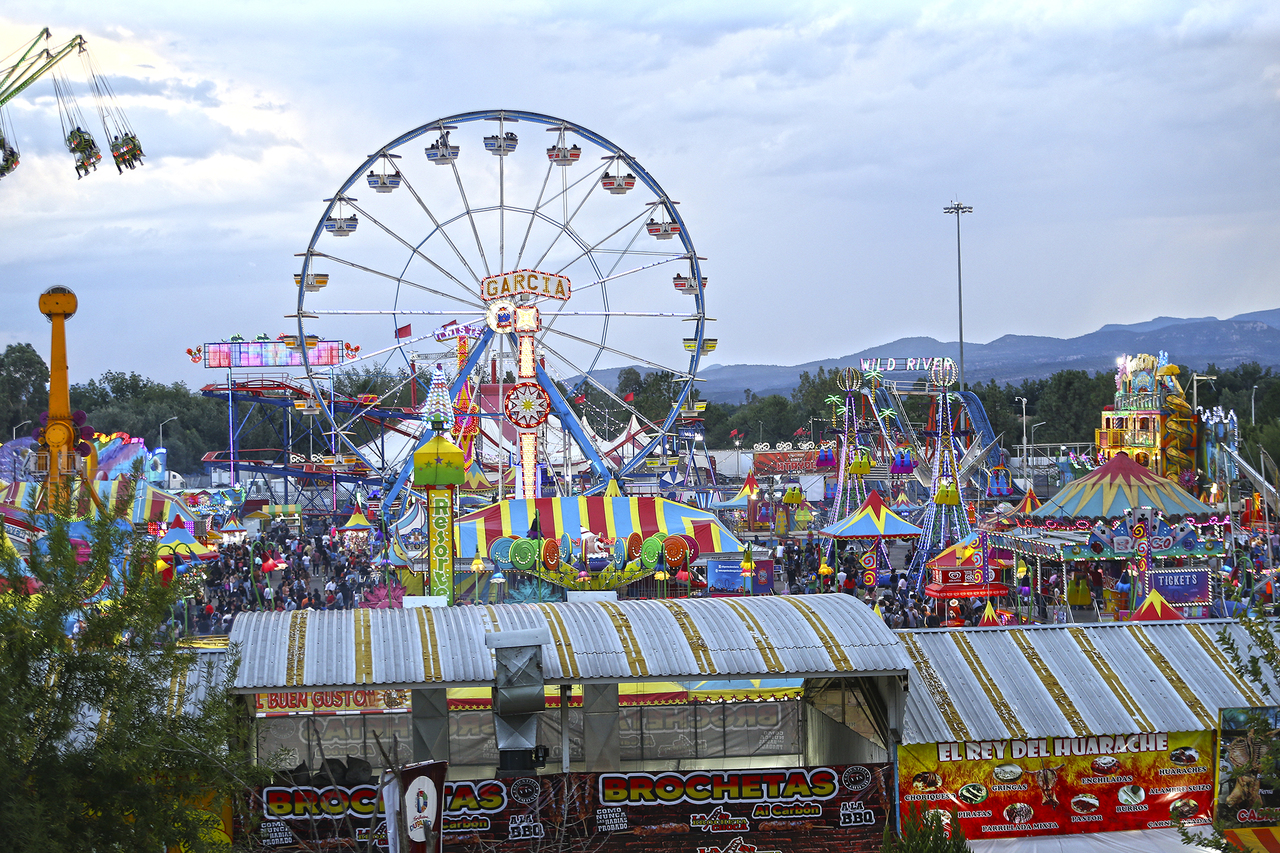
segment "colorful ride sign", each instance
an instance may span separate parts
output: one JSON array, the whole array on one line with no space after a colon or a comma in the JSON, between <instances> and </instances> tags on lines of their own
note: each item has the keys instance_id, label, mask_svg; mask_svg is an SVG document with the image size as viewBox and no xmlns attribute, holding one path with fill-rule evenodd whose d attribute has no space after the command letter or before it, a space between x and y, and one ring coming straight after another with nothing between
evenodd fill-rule
<instances>
[{"instance_id":1,"label":"colorful ride sign","mask_svg":"<svg viewBox=\"0 0 1280 853\"><path fill-rule=\"evenodd\" d=\"M453 604L453 560L454 554L453 529L453 509L452 490L448 488L433 488L426 491L428 540L428 590L430 595L446 597L449 603Z\"/></svg>"},{"instance_id":2,"label":"colorful ride sign","mask_svg":"<svg viewBox=\"0 0 1280 853\"><path fill-rule=\"evenodd\" d=\"M1154 733L1150 734L904 745L899 748L900 807L942 811L947 817L954 808L967 838L975 839L1128 830L1170 827L1177 819L1188 825L1208 825L1212 814L1216 762L1214 732Z\"/></svg>"},{"instance_id":3,"label":"colorful ride sign","mask_svg":"<svg viewBox=\"0 0 1280 853\"><path fill-rule=\"evenodd\" d=\"M487 302L499 299L511 299L522 294L566 300L571 296L570 280L565 276L552 273L545 273L534 270L518 270L489 276L482 280L480 286L480 297Z\"/></svg>"}]
</instances>

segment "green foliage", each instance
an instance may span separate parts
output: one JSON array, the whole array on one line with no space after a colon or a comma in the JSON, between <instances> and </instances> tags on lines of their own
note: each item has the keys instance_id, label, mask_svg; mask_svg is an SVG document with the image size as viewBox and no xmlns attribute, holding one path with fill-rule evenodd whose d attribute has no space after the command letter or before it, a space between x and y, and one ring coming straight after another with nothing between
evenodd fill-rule
<instances>
[{"instance_id":1,"label":"green foliage","mask_svg":"<svg viewBox=\"0 0 1280 853\"><path fill-rule=\"evenodd\" d=\"M40 414L47 409L49 369L41 357L29 343L8 345L0 356L0 422L3 426L3 442L12 439L14 428L26 421L33 422L21 428L20 433L29 434Z\"/></svg>"},{"instance_id":2,"label":"green foliage","mask_svg":"<svg viewBox=\"0 0 1280 853\"><path fill-rule=\"evenodd\" d=\"M891 826L886 826L881 853L967 853L971 850L960 825L957 812L952 809L949 822L950 832L949 837L941 812L934 810L927 811L914 804L909 807L907 814L903 816L901 838L894 833Z\"/></svg>"},{"instance_id":3,"label":"green foliage","mask_svg":"<svg viewBox=\"0 0 1280 853\"><path fill-rule=\"evenodd\" d=\"M176 415L178 419L164 425L164 442L168 451L168 467L184 475L202 470L201 458L208 450L225 449L228 440L226 401L208 398L190 390L181 382L166 385L132 373L108 371L98 379L70 386L71 408L85 410L90 425L103 435L121 432L145 439L149 448L158 447L160 424Z\"/></svg>"},{"instance_id":4,"label":"green foliage","mask_svg":"<svg viewBox=\"0 0 1280 853\"><path fill-rule=\"evenodd\" d=\"M164 626L184 591L176 584L165 587L154 570L155 544L103 517L94 523L89 561L79 564L64 519L44 514L34 520L47 529L47 557L33 556L29 575L41 584L37 595L10 592L0 598L0 768L0 833L10 851L86 850L107 851L159 850L182 844L194 852L216 848L203 835L216 820L197 803L229 799L260 778L248 752L247 720L225 689L228 680L213 679L198 706L181 712L181 695L174 692L195 663L195 656L168 637ZM10 590L25 590L24 566L11 550L0 562L0 574ZM104 583L101 606L86 607L81 602ZM80 619L83 628L68 640L67 627Z\"/></svg>"}]
</instances>

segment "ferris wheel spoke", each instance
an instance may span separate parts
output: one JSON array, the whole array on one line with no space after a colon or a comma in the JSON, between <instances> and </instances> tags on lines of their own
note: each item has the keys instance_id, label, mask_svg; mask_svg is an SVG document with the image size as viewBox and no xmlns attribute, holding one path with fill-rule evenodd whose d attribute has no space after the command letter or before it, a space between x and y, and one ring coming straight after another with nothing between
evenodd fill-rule
<instances>
[{"instance_id":1,"label":"ferris wheel spoke","mask_svg":"<svg viewBox=\"0 0 1280 853\"><path fill-rule=\"evenodd\" d=\"M434 341L434 335L421 335L398 342L391 346L365 354L362 354L348 361L344 362L343 367L350 367L399 350L403 347L416 343L429 340Z\"/></svg>"},{"instance_id":2,"label":"ferris wheel spoke","mask_svg":"<svg viewBox=\"0 0 1280 853\"><path fill-rule=\"evenodd\" d=\"M464 299L456 295L437 290L427 286L404 278L400 276L371 268L340 257L313 250L309 254L313 257L325 258L358 270L409 286L442 298L452 300L477 309L482 313L485 309L484 305L477 301ZM472 292L464 287L455 277L453 280L468 293ZM433 261L427 259L435 268L440 269ZM416 250L415 255L422 256ZM450 274L441 270L446 276Z\"/></svg>"},{"instance_id":3,"label":"ferris wheel spoke","mask_svg":"<svg viewBox=\"0 0 1280 853\"><path fill-rule=\"evenodd\" d=\"M562 274L570 267L581 259L601 250L602 244L624 231L628 225L636 224L637 230L628 244L628 248L634 241L636 236L644 230L642 221L646 211L642 210L640 214L624 222L617 228L593 244L587 244L583 247L579 254L561 266L555 273ZM620 263L623 257L628 253L624 247L614 264Z\"/></svg>"},{"instance_id":4,"label":"ferris wheel spoke","mask_svg":"<svg viewBox=\"0 0 1280 853\"><path fill-rule=\"evenodd\" d=\"M560 227L540 258L533 266L535 269L540 267L555 246L561 236L571 229L571 224L586 203L600 186L598 181L593 180L587 191L575 208L571 216L568 211L569 199L569 190L573 189L585 180L592 179L606 168L607 163L591 171L571 184L566 183L562 188L561 192L546 201L547 206L559 198L562 203L562 221L556 224ZM562 166L562 178L567 178L567 173ZM589 249L583 254L589 254ZM582 241L578 239L580 246Z\"/></svg>"},{"instance_id":5,"label":"ferris wheel spoke","mask_svg":"<svg viewBox=\"0 0 1280 853\"><path fill-rule=\"evenodd\" d=\"M445 310L395 309L317 309L306 312L309 314L318 316L333 315L381 315L388 316L411 315L446 316L458 317L460 312ZM480 318L484 316L482 312L479 312L472 317ZM683 317L692 315L664 315L659 316L678 316Z\"/></svg>"},{"instance_id":6,"label":"ferris wheel spoke","mask_svg":"<svg viewBox=\"0 0 1280 853\"><path fill-rule=\"evenodd\" d=\"M589 373L581 368L570 359L550 346L545 346L544 349L562 362L565 366L581 375L585 381L593 385L621 407L633 415L644 424L658 432L662 432L661 427L654 423L648 418Z\"/></svg>"},{"instance_id":7,"label":"ferris wheel spoke","mask_svg":"<svg viewBox=\"0 0 1280 853\"><path fill-rule=\"evenodd\" d=\"M363 214L389 236L408 250L415 256L420 258L431 266L448 279L452 281L465 291L470 292L466 286L454 275L443 267L432 258L426 254L418 247L411 244L366 211L359 208L354 204L349 204L352 208Z\"/></svg>"},{"instance_id":8,"label":"ferris wheel spoke","mask_svg":"<svg viewBox=\"0 0 1280 853\"><path fill-rule=\"evenodd\" d=\"M434 225L435 233L439 233L448 244L460 262L478 285L482 277L477 273L459 249L434 213L422 199L416 190L402 174L401 184L409 189L410 193L418 204Z\"/></svg>"},{"instance_id":9,"label":"ferris wheel spoke","mask_svg":"<svg viewBox=\"0 0 1280 853\"><path fill-rule=\"evenodd\" d=\"M535 205L530 212L529 220L514 267L520 269L523 256L528 244L534 222L538 217L538 212L542 205L554 164L548 161L547 168Z\"/></svg>"},{"instance_id":10,"label":"ferris wheel spoke","mask_svg":"<svg viewBox=\"0 0 1280 853\"><path fill-rule=\"evenodd\" d=\"M586 290L645 271L676 261L688 259L686 254L681 256L671 257L658 261L629 269L619 273L612 272L607 276L574 289L575 294Z\"/></svg>"},{"instance_id":11,"label":"ferris wheel spoke","mask_svg":"<svg viewBox=\"0 0 1280 853\"><path fill-rule=\"evenodd\" d=\"M692 376L686 371L676 371L669 367L627 352L559 330L551 329L551 333L619 356L639 362L664 372L671 373L676 380L686 380Z\"/></svg>"},{"instance_id":12,"label":"ferris wheel spoke","mask_svg":"<svg viewBox=\"0 0 1280 853\"><path fill-rule=\"evenodd\" d=\"M451 164L453 173L466 215L469 221L480 257L484 265L486 277L492 273L484 249L465 189L455 160Z\"/></svg>"},{"instance_id":13,"label":"ferris wheel spoke","mask_svg":"<svg viewBox=\"0 0 1280 853\"><path fill-rule=\"evenodd\" d=\"M405 387L418 378L414 373L410 372L392 387L378 394L377 405L399 393ZM366 417L359 412L353 412L346 422L339 426L339 432L348 431L353 426L364 421Z\"/></svg>"}]
</instances>

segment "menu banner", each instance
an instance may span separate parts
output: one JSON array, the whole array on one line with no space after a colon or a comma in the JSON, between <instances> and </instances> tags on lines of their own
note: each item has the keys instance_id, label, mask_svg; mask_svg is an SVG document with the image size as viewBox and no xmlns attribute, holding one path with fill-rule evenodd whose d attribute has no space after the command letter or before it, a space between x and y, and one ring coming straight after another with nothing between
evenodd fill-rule
<instances>
[{"instance_id":1,"label":"menu banner","mask_svg":"<svg viewBox=\"0 0 1280 853\"><path fill-rule=\"evenodd\" d=\"M1208 824L1212 817L1215 777L1216 740L1213 732L1169 733L1157 732L1148 734L904 745L899 748L899 807L941 811L948 817L953 808L967 837L976 839L1171 827L1175 818L1189 825Z\"/></svg>"},{"instance_id":2,"label":"menu banner","mask_svg":"<svg viewBox=\"0 0 1280 853\"><path fill-rule=\"evenodd\" d=\"M648 853L658 847L665 853L855 853L878 850L894 805L892 764L870 764L795 768L637 773L552 774L521 778L446 782L440 800L443 853L601 853ZM261 792L260 844L265 847L341 847L341 838L387 846L386 816L373 784L350 787L268 787Z\"/></svg>"}]
</instances>

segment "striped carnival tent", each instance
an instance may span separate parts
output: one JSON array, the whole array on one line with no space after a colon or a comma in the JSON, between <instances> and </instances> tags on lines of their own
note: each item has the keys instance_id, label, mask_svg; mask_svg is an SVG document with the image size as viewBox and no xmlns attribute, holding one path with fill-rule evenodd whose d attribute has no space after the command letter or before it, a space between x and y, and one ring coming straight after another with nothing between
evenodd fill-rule
<instances>
[{"instance_id":1,"label":"striped carnival tent","mask_svg":"<svg viewBox=\"0 0 1280 853\"><path fill-rule=\"evenodd\" d=\"M877 539L883 537L903 537L918 536L923 532L921 528L904 520L890 509L878 491L872 489L861 507L851 515L819 531L818 535L839 539Z\"/></svg>"},{"instance_id":2,"label":"striped carnival tent","mask_svg":"<svg viewBox=\"0 0 1280 853\"><path fill-rule=\"evenodd\" d=\"M1167 516L1212 515L1215 509L1197 499L1172 481L1156 475L1121 451L1111 459L1088 474L1069 483L1050 499L1030 514L1034 518L1119 518L1128 509L1145 506L1155 508Z\"/></svg>"},{"instance_id":3,"label":"striped carnival tent","mask_svg":"<svg viewBox=\"0 0 1280 853\"><path fill-rule=\"evenodd\" d=\"M150 522L161 522L170 523L178 516L189 529L195 524L196 516L180 497L144 482L137 485L131 510L124 513L124 518L134 524L144 524ZM30 481L20 481L11 483L0 482L0 502L23 509L38 501L42 484ZM125 498L130 481L121 476L112 480L93 481L94 491L105 506L117 507Z\"/></svg>"},{"instance_id":4,"label":"striped carnival tent","mask_svg":"<svg viewBox=\"0 0 1280 853\"><path fill-rule=\"evenodd\" d=\"M588 496L580 497L505 501L460 517L454 526L458 555L487 554L492 543L502 537L526 537L536 513L542 538L558 538L566 534L572 539L578 538L584 528L611 540L637 531L645 538L655 533L691 535L697 542L701 553L739 552L745 547L719 521L713 513L656 497L618 497Z\"/></svg>"}]
</instances>

